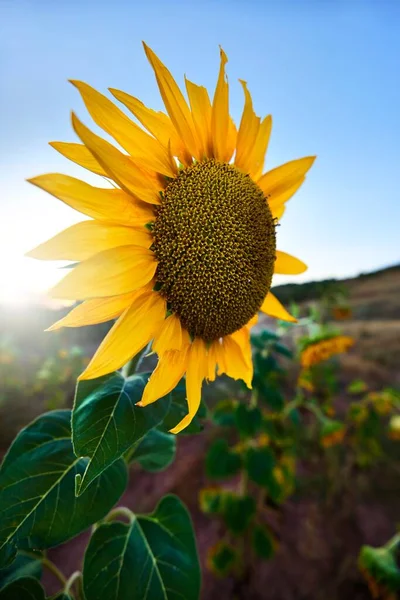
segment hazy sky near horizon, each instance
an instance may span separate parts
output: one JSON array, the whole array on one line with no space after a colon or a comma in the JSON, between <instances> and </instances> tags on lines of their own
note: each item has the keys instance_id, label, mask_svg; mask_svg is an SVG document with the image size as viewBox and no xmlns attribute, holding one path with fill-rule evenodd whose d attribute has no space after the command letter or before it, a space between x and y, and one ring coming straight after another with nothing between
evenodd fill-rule
<instances>
[{"instance_id":1,"label":"hazy sky near horizon","mask_svg":"<svg viewBox=\"0 0 400 600\"><path fill-rule=\"evenodd\" d=\"M213 93L219 64L219 43L228 55L231 113L238 124L244 100L238 77L247 80L258 115L273 114L273 130L266 165L269 169L292 159L312 154L319 156L301 191L291 200L278 232L279 247L302 258L310 267L302 277L285 278L292 281L349 276L400 262L400 205L398 180L400 169L400 3L395 0L235 0L193 1L63 0L0 0L0 108L1 130L0 155L0 257L2 276L0 298L11 300L31 294L39 294L61 275L56 265L22 257L26 251L80 219L79 215L51 196L25 182L28 177L47 172L62 172L94 182L94 178L56 153L46 142L54 140L77 141L71 128L69 111L74 110L84 122L95 130L76 89L67 82L69 78L82 79L103 92L110 86L125 90L157 110L163 109L151 68L144 55L141 43L143 39L156 51L182 85L184 74Z\"/></svg>"}]
</instances>

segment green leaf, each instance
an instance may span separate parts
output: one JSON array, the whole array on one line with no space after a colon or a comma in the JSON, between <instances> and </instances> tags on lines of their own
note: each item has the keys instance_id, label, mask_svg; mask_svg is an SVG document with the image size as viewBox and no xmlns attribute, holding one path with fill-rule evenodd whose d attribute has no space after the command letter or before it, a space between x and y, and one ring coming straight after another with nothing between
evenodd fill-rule
<instances>
[{"instance_id":1,"label":"green leaf","mask_svg":"<svg viewBox=\"0 0 400 600\"><path fill-rule=\"evenodd\" d=\"M94 532L85 554L83 572L83 583L86 600L133 600L170 600L175 599L198 600L200 592L200 570L192 524L187 509L176 496L166 496L161 501L153 514L133 516L130 523L115 522L102 524Z\"/></svg>"},{"instance_id":2,"label":"green leaf","mask_svg":"<svg viewBox=\"0 0 400 600\"><path fill-rule=\"evenodd\" d=\"M259 408L247 406L242 403L238 405L235 414L235 419L236 425L241 435L246 438L252 438L258 433L261 428L262 422L262 414Z\"/></svg>"},{"instance_id":3,"label":"green leaf","mask_svg":"<svg viewBox=\"0 0 400 600\"><path fill-rule=\"evenodd\" d=\"M359 556L359 566L370 575L373 580L386 586L392 591L400 591L400 568L398 565L395 549L391 549L384 547L377 548L365 545L361 549Z\"/></svg>"},{"instance_id":4,"label":"green leaf","mask_svg":"<svg viewBox=\"0 0 400 600\"><path fill-rule=\"evenodd\" d=\"M176 452L176 435L162 432L157 429L153 429L139 442L134 451L129 458L129 462L139 462L143 469L147 471L154 472L163 471L172 463L175 458Z\"/></svg>"},{"instance_id":5,"label":"green leaf","mask_svg":"<svg viewBox=\"0 0 400 600\"><path fill-rule=\"evenodd\" d=\"M186 390L185 381L183 379L170 394L171 400L168 412L163 421L157 428L164 432L168 432L175 427L188 412L188 407L186 397ZM203 403L202 403L197 414L188 427L178 434L179 436L200 433L203 429L202 425L200 424L199 417L203 409Z\"/></svg>"},{"instance_id":6,"label":"green leaf","mask_svg":"<svg viewBox=\"0 0 400 600\"><path fill-rule=\"evenodd\" d=\"M224 499L223 516L227 528L234 534L242 534L248 527L256 511L256 503L254 498L250 496L238 496L232 493L226 495Z\"/></svg>"},{"instance_id":7,"label":"green leaf","mask_svg":"<svg viewBox=\"0 0 400 600\"><path fill-rule=\"evenodd\" d=\"M72 418L73 442L75 454L81 457L89 457L87 467L82 477L77 477L76 490L78 495L84 492L93 480L99 476L103 471L121 457L128 449L162 421L167 413L170 401L168 397L160 400L146 407L139 407L135 405L141 399L149 374L140 374L131 376L127 379L117 372L95 380L81 381L77 387Z\"/></svg>"},{"instance_id":8,"label":"green leaf","mask_svg":"<svg viewBox=\"0 0 400 600\"><path fill-rule=\"evenodd\" d=\"M224 541L220 541L214 546L209 549L207 556L207 566L217 575L225 577L236 568L239 560L238 551L233 546Z\"/></svg>"},{"instance_id":9,"label":"green leaf","mask_svg":"<svg viewBox=\"0 0 400 600\"><path fill-rule=\"evenodd\" d=\"M278 412L282 411L284 407L285 402L284 397L282 393L278 387L274 384L267 383L262 386L260 390L260 399L264 401L273 411Z\"/></svg>"},{"instance_id":10,"label":"green leaf","mask_svg":"<svg viewBox=\"0 0 400 600\"><path fill-rule=\"evenodd\" d=\"M285 345L279 342L273 343L273 347L274 351L281 355L286 357L287 358L292 359L293 357L293 352Z\"/></svg>"},{"instance_id":11,"label":"green leaf","mask_svg":"<svg viewBox=\"0 0 400 600\"><path fill-rule=\"evenodd\" d=\"M362 380L360 379L356 379L351 382L347 387L347 392L350 394L356 395L365 393L368 391L368 387L366 383Z\"/></svg>"},{"instance_id":12,"label":"green leaf","mask_svg":"<svg viewBox=\"0 0 400 600\"><path fill-rule=\"evenodd\" d=\"M224 499L226 492L220 488L214 487L216 488L204 488L200 490L199 497L199 501L200 509L206 514L217 514L221 513Z\"/></svg>"},{"instance_id":13,"label":"green leaf","mask_svg":"<svg viewBox=\"0 0 400 600\"><path fill-rule=\"evenodd\" d=\"M273 475L273 470L275 466L275 458L273 452L267 447L262 447L260 448L249 448L246 453L245 460L245 466L250 480L263 487L270 488L275 482Z\"/></svg>"},{"instance_id":14,"label":"green leaf","mask_svg":"<svg viewBox=\"0 0 400 600\"><path fill-rule=\"evenodd\" d=\"M268 345L270 343L279 339L279 336L275 333L271 331L265 329L259 333L251 335L251 342L254 347L259 350L264 350Z\"/></svg>"},{"instance_id":15,"label":"green leaf","mask_svg":"<svg viewBox=\"0 0 400 600\"><path fill-rule=\"evenodd\" d=\"M219 402L214 408L212 414L212 419L215 424L222 426L231 426L235 425L235 412L237 404L237 400L228 399L224 399Z\"/></svg>"},{"instance_id":16,"label":"green leaf","mask_svg":"<svg viewBox=\"0 0 400 600\"><path fill-rule=\"evenodd\" d=\"M206 472L208 477L212 479L228 478L238 473L242 465L241 459L239 455L230 450L227 439L221 438L215 441L210 447L206 456Z\"/></svg>"},{"instance_id":17,"label":"green leaf","mask_svg":"<svg viewBox=\"0 0 400 600\"><path fill-rule=\"evenodd\" d=\"M84 472L88 460L76 458L73 452L70 436L71 432L70 424L71 414L69 410L59 410L42 415L20 432L9 449L0 470L0 553L3 560L9 558L9 548L21 546L42 549L57 545L73 537L106 515L123 493L127 482L127 472L125 464L122 460L114 464L79 498L75 498L74 485L75 476Z\"/></svg>"},{"instance_id":18,"label":"green leaf","mask_svg":"<svg viewBox=\"0 0 400 600\"><path fill-rule=\"evenodd\" d=\"M260 558L269 559L273 557L275 553L275 541L272 535L269 531L267 527L258 524L253 527L252 536L252 545L256 553Z\"/></svg>"},{"instance_id":19,"label":"green leaf","mask_svg":"<svg viewBox=\"0 0 400 600\"><path fill-rule=\"evenodd\" d=\"M22 577L33 577L39 579L41 578L42 570L42 563L40 553L36 557L27 555L22 552L18 554L12 564L4 569L0 569L0 589L12 581Z\"/></svg>"},{"instance_id":20,"label":"green leaf","mask_svg":"<svg viewBox=\"0 0 400 600\"><path fill-rule=\"evenodd\" d=\"M43 588L39 581L32 577L24 577L13 581L0 591L0 600L45 600L45 593Z\"/></svg>"}]
</instances>

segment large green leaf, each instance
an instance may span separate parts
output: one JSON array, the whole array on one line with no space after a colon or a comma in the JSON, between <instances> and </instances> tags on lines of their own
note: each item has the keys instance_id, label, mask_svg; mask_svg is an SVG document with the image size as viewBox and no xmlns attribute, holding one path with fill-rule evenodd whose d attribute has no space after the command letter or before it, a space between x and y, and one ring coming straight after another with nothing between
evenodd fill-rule
<instances>
[{"instance_id":1,"label":"large green leaf","mask_svg":"<svg viewBox=\"0 0 400 600\"><path fill-rule=\"evenodd\" d=\"M122 460L112 466L79 498L75 498L74 487L75 476L84 472L88 460L78 458L74 455L70 437L71 433L70 422L71 414L69 410L60 410L47 413L41 416L18 434L4 460L0 470L0 559L0 565L4 566L11 557L10 547L28 547L43 549L57 545L73 537L106 515L123 493L127 482L127 472L125 464Z\"/></svg>"},{"instance_id":2,"label":"large green leaf","mask_svg":"<svg viewBox=\"0 0 400 600\"><path fill-rule=\"evenodd\" d=\"M147 433L138 444L129 458L129 462L139 462L144 470L152 472L157 472L166 469L174 460L176 453L176 435L162 432L157 429L153 429Z\"/></svg>"},{"instance_id":3,"label":"large green leaf","mask_svg":"<svg viewBox=\"0 0 400 600\"><path fill-rule=\"evenodd\" d=\"M74 451L77 456L89 457L87 467L82 477L77 478L77 493L81 495L85 491L90 483L115 461L122 457L125 452L148 432L162 421L168 412L170 401L169 396L143 408L136 406L142 396L149 374L139 374L126 378L118 372L98 379L79 382L76 393L72 421Z\"/></svg>"},{"instance_id":4,"label":"large green leaf","mask_svg":"<svg viewBox=\"0 0 400 600\"><path fill-rule=\"evenodd\" d=\"M45 593L43 588L39 581L32 577L24 577L13 581L0 591L0 600L45 600Z\"/></svg>"},{"instance_id":5,"label":"large green leaf","mask_svg":"<svg viewBox=\"0 0 400 600\"><path fill-rule=\"evenodd\" d=\"M133 600L178 600L198 600L200 592L200 570L191 520L187 510L176 496L165 496L160 503L153 514L132 516L130 523L114 522L100 525L93 534L85 554L83 573L83 581L86 600Z\"/></svg>"},{"instance_id":6,"label":"large green leaf","mask_svg":"<svg viewBox=\"0 0 400 600\"><path fill-rule=\"evenodd\" d=\"M42 570L42 563L40 553L36 556L32 555L28 555L20 552L10 566L0 570L0 589L7 585L12 581L22 577L33 577L39 579L41 578Z\"/></svg>"}]
</instances>

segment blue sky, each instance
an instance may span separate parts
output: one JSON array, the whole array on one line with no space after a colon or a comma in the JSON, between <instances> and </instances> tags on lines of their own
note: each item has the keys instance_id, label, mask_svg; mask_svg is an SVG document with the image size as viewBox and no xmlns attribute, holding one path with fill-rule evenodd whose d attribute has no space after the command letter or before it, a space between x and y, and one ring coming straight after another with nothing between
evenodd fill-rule
<instances>
[{"instance_id":1,"label":"blue sky","mask_svg":"<svg viewBox=\"0 0 400 600\"><path fill-rule=\"evenodd\" d=\"M103 92L109 87L120 88L136 96L155 109L163 109L153 75L142 50L141 39L150 44L182 84L183 75L214 90L219 60L218 44L227 52L232 116L239 122L243 101L239 77L247 80L258 115L272 114L274 126L266 165L269 169L294 158L317 153L318 158L303 188L291 201L278 233L279 247L302 258L309 266L308 272L292 281L348 276L400 262L399 226L400 204L398 180L400 157L400 3L395 0L264 0L164 1L44 0L0 0L0 76L2 91L0 98L1 132L0 157L0 261L4 261L2 281L4 299L43 291L60 275L54 265L23 258L24 252L79 219L78 214L23 180L37 174L57 171L92 180L85 172L57 154L46 142L53 140L75 141L69 119L72 108L86 124L93 126L75 89L66 80L83 79Z\"/></svg>"}]
</instances>

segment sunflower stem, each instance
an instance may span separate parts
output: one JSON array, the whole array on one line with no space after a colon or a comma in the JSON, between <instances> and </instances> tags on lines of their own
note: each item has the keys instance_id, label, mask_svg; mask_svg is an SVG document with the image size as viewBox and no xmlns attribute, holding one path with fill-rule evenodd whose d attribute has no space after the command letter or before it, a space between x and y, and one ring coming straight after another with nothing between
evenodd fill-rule
<instances>
[{"instance_id":1,"label":"sunflower stem","mask_svg":"<svg viewBox=\"0 0 400 600\"><path fill-rule=\"evenodd\" d=\"M63 573L61 572L55 564L46 557L38 555L33 552L26 551L22 551L21 554L41 561L42 565L50 571L58 580L64 587L67 584L67 580Z\"/></svg>"},{"instance_id":2,"label":"sunflower stem","mask_svg":"<svg viewBox=\"0 0 400 600\"><path fill-rule=\"evenodd\" d=\"M110 511L108 515L105 517L104 522L108 522L114 520L118 517L124 517L128 519L130 523L131 522L135 519L135 517L134 513L127 508L122 506L119 506Z\"/></svg>"},{"instance_id":3,"label":"sunflower stem","mask_svg":"<svg viewBox=\"0 0 400 600\"><path fill-rule=\"evenodd\" d=\"M66 583L64 589L64 591L66 595L70 595L73 587L76 583L77 594L77 598L81 598L81 591L80 593L81 585L82 573L79 571L75 571L70 577Z\"/></svg>"},{"instance_id":4,"label":"sunflower stem","mask_svg":"<svg viewBox=\"0 0 400 600\"><path fill-rule=\"evenodd\" d=\"M252 408L256 408L258 403L258 390L256 389L254 389L251 396L250 403L250 407Z\"/></svg>"},{"instance_id":5,"label":"sunflower stem","mask_svg":"<svg viewBox=\"0 0 400 600\"><path fill-rule=\"evenodd\" d=\"M395 550L399 547L400 549L400 533L398 533L384 546L387 550L391 551Z\"/></svg>"}]
</instances>

